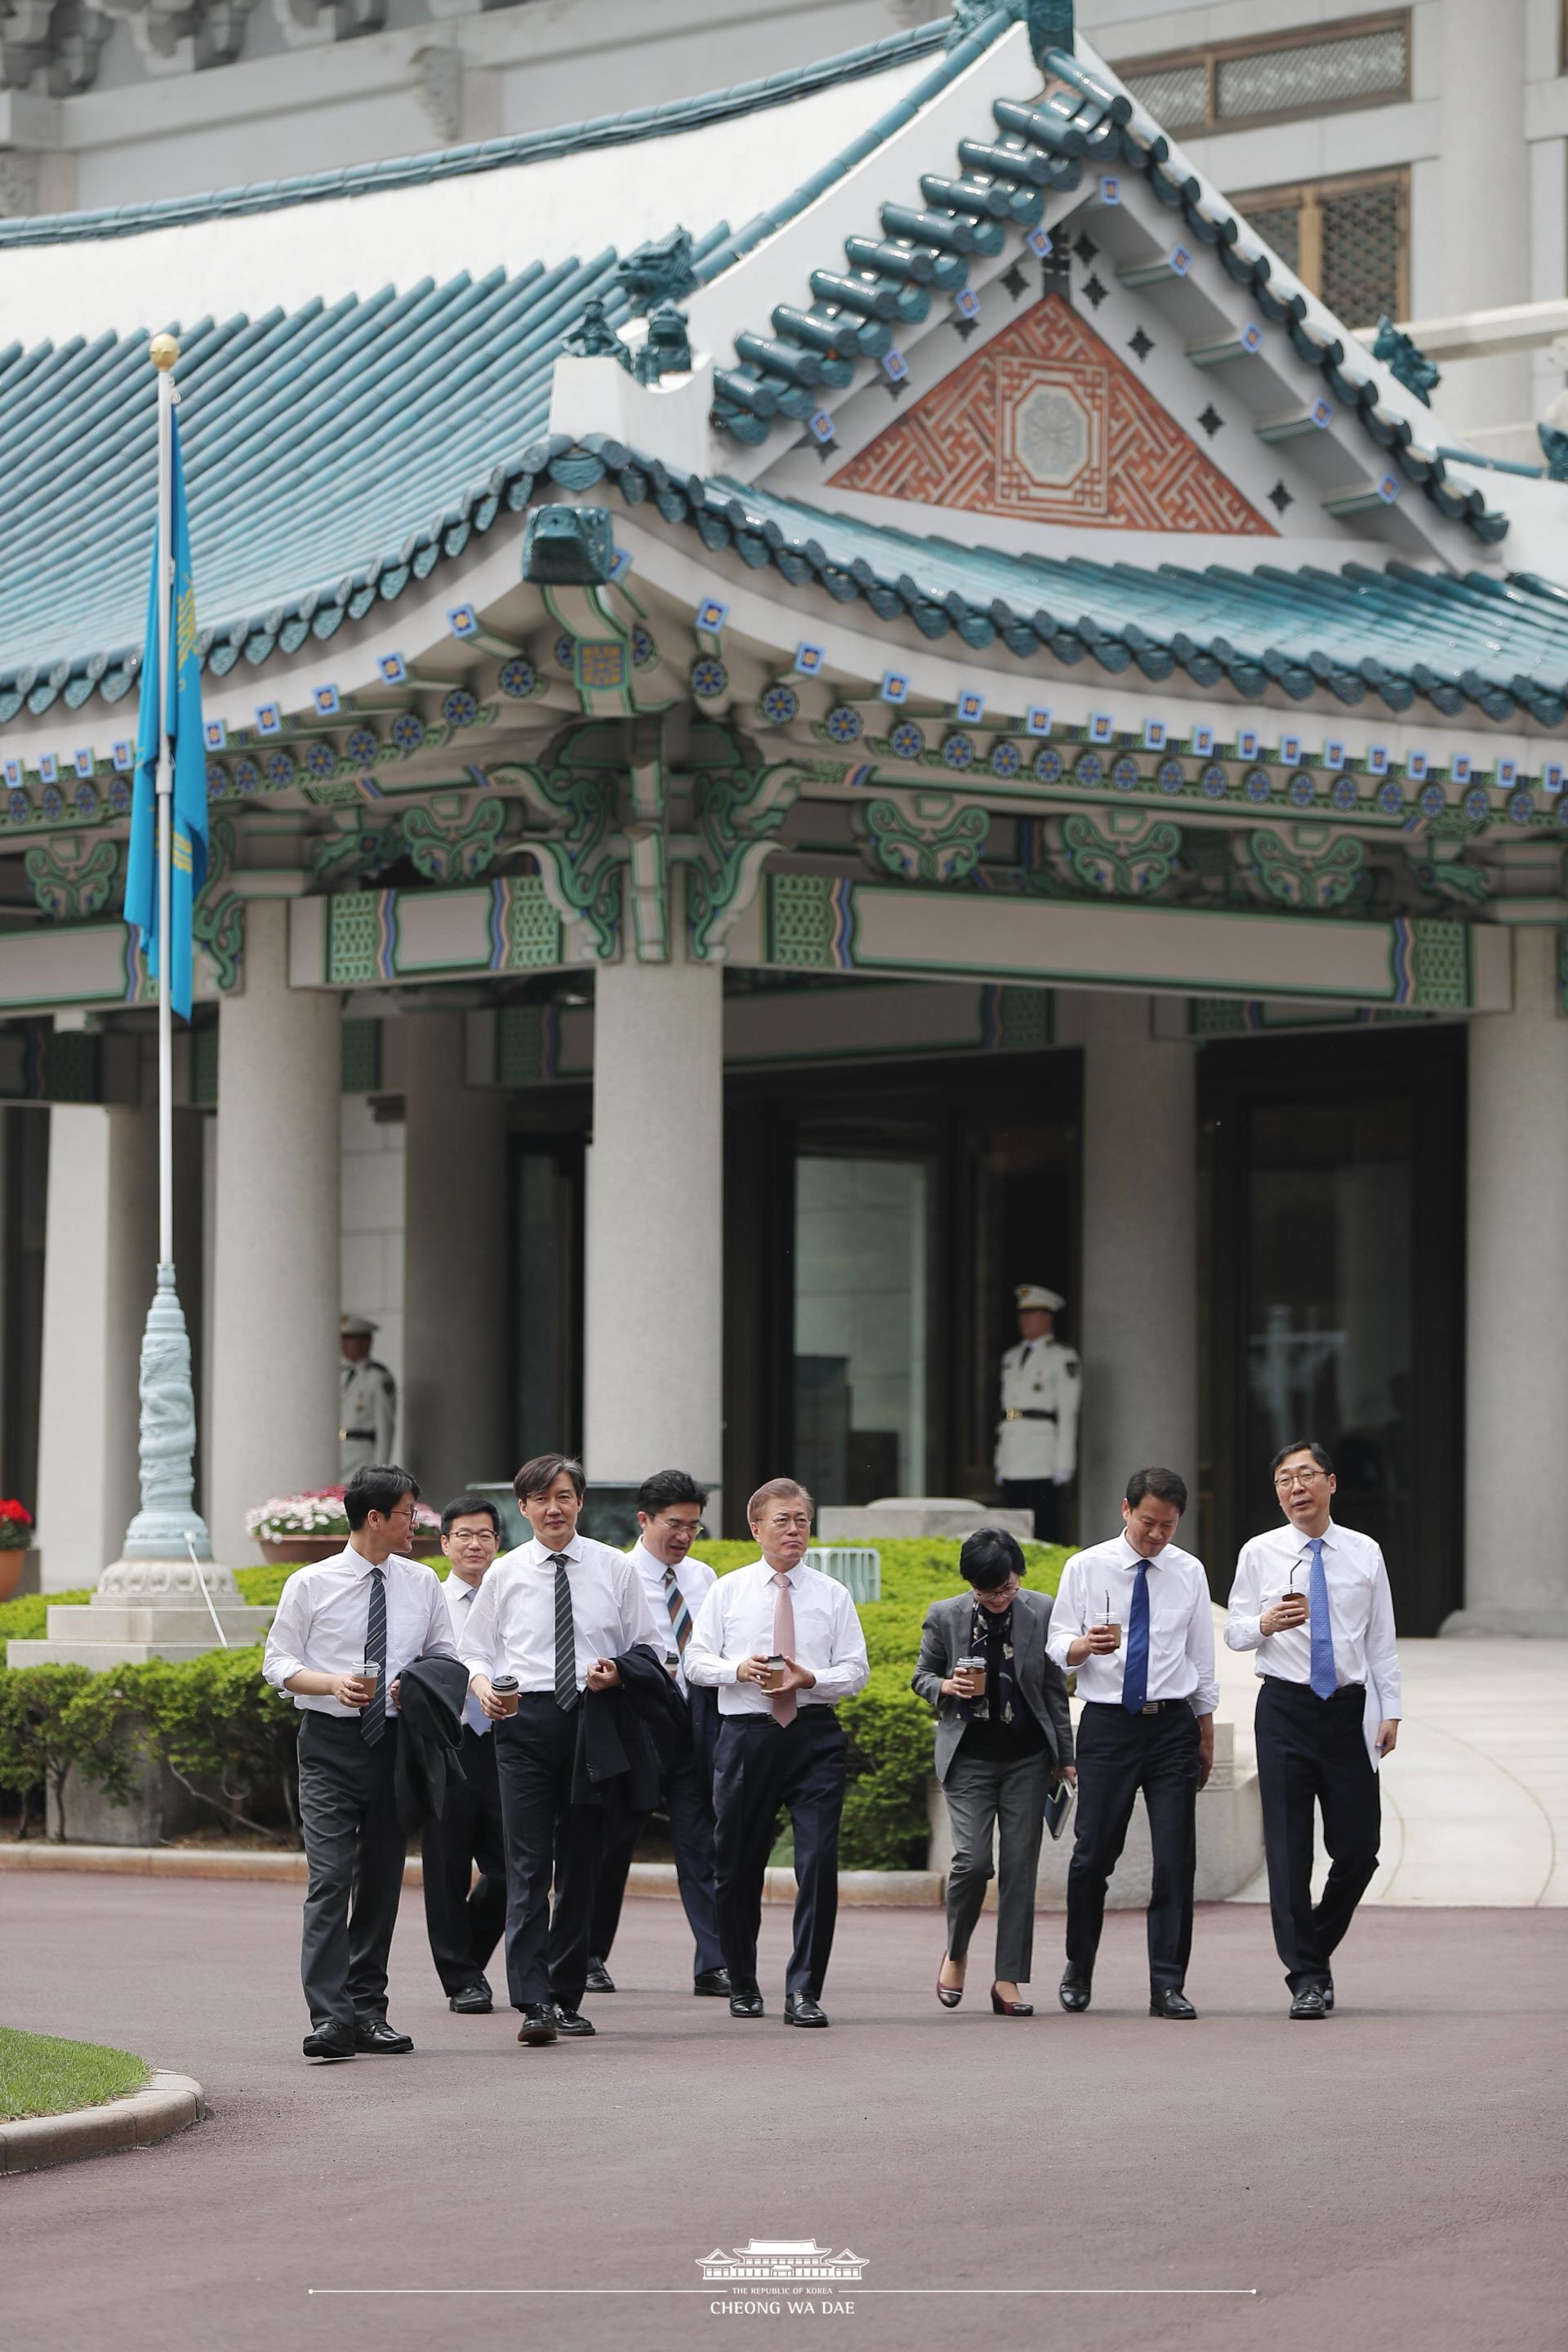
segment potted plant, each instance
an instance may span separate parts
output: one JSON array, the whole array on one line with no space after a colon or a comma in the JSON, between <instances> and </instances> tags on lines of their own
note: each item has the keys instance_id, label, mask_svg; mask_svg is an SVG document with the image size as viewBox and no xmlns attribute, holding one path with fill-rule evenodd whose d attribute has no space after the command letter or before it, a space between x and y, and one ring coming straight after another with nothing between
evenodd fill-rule
<instances>
[{"instance_id":1,"label":"potted plant","mask_svg":"<svg viewBox=\"0 0 1568 2352\"><path fill-rule=\"evenodd\" d=\"M341 1485L270 1499L247 1512L247 1533L258 1543L268 1562L300 1564L332 1557L348 1544L349 1529L342 1502L344 1487ZM439 1517L426 1504L417 1503L412 1549L416 1554L432 1553L439 1548Z\"/></svg>"},{"instance_id":2,"label":"potted plant","mask_svg":"<svg viewBox=\"0 0 1568 2352\"><path fill-rule=\"evenodd\" d=\"M37 1591L38 1582L37 1555L31 1549L33 1520L31 1515L17 1499L0 1499L0 1602L8 1599L20 1591Z\"/></svg>"}]
</instances>

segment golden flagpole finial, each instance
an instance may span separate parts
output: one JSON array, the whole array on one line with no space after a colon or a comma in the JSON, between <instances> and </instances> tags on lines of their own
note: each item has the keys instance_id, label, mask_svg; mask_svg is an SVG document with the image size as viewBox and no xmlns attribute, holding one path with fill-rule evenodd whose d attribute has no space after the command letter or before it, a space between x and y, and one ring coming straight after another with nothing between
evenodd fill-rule
<instances>
[{"instance_id":1,"label":"golden flagpole finial","mask_svg":"<svg viewBox=\"0 0 1568 2352\"><path fill-rule=\"evenodd\" d=\"M174 368L180 357L180 346L174 337L166 333L160 333L151 340L149 356L153 366L161 372L168 372Z\"/></svg>"}]
</instances>

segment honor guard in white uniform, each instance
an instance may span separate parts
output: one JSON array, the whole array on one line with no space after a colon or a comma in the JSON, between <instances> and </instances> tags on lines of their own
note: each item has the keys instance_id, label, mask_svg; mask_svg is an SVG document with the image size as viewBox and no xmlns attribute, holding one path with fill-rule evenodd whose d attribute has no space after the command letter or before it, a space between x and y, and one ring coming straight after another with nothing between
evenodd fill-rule
<instances>
[{"instance_id":1,"label":"honor guard in white uniform","mask_svg":"<svg viewBox=\"0 0 1568 2352\"><path fill-rule=\"evenodd\" d=\"M392 1454L396 1406L396 1387L392 1372L372 1357L369 1349L378 1326L363 1316L345 1314L340 1318L341 1372L339 1479L345 1484L358 1468L387 1463Z\"/></svg>"},{"instance_id":2,"label":"honor guard in white uniform","mask_svg":"<svg viewBox=\"0 0 1568 2352\"><path fill-rule=\"evenodd\" d=\"M994 1468L1005 1507L1031 1511L1036 1540L1059 1540L1059 1492L1073 1477L1077 1458L1077 1431L1081 1395L1080 1360L1076 1351L1053 1338L1054 1315L1066 1304L1060 1295L1037 1284L1024 1284L1015 1289L1020 1341L1003 1355L1001 1380L1002 1417L997 1426Z\"/></svg>"}]
</instances>

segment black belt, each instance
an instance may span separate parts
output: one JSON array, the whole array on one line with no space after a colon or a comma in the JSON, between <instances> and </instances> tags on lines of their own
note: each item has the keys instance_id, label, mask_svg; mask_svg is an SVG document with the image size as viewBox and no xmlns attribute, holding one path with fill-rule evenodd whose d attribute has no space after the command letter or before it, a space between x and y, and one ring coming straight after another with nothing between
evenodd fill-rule
<instances>
[{"instance_id":1,"label":"black belt","mask_svg":"<svg viewBox=\"0 0 1568 2352\"><path fill-rule=\"evenodd\" d=\"M1005 1419L1056 1423L1059 1417L1055 1410L1022 1409L1010 1408L1005 1410Z\"/></svg>"},{"instance_id":2,"label":"black belt","mask_svg":"<svg viewBox=\"0 0 1568 2352\"><path fill-rule=\"evenodd\" d=\"M370 1429L347 1429L340 1432L340 1441L354 1441L374 1442L376 1436L376 1431Z\"/></svg>"},{"instance_id":3,"label":"black belt","mask_svg":"<svg viewBox=\"0 0 1568 2352\"><path fill-rule=\"evenodd\" d=\"M1118 1713L1132 1713L1145 1715L1153 1715L1167 1709L1180 1706L1191 1708L1192 1694L1179 1698L1166 1698L1146 1702L1137 1710L1128 1710L1121 1701L1110 1702L1085 1702L1086 1706L1100 1706Z\"/></svg>"},{"instance_id":4,"label":"black belt","mask_svg":"<svg viewBox=\"0 0 1568 2352\"><path fill-rule=\"evenodd\" d=\"M1310 1682L1299 1682L1293 1678L1264 1674L1259 1679L1281 1687L1309 1692L1311 1688ZM1332 1696L1335 1699L1352 1694L1364 1700L1366 1687L1363 1682L1338 1685Z\"/></svg>"}]
</instances>

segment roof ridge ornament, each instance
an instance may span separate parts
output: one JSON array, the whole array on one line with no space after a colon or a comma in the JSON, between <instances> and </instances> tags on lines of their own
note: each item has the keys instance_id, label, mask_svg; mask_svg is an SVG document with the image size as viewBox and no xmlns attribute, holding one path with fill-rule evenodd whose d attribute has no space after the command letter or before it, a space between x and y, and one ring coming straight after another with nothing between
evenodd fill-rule
<instances>
[{"instance_id":1,"label":"roof ridge ornament","mask_svg":"<svg viewBox=\"0 0 1568 2352\"><path fill-rule=\"evenodd\" d=\"M580 320L563 339L562 350L570 356L580 358L611 357L628 369L632 366L632 354L607 319L605 298L596 295L587 298Z\"/></svg>"},{"instance_id":2,"label":"roof ridge ornament","mask_svg":"<svg viewBox=\"0 0 1568 2352\"><path fill-rule=\"evenodd\" d=\"M1371 355L1386 366L1392 375L1425 404L1430 406L1430 394L1441 381L1441 372L1436 363L1427 359L1409 335L1396 326L1385 313L1380 317Z\"/></svg>"},{"instance_id":3,"label":"roof ridge ornament","mask_svg":"<svg viewBox=\"0 0 1568 2352\"><path fill-rule=\"evenodd\" d=\"M1044 69L1047 52L1056 49L1073 54L1075 27L1073 0L954 0L946 46L949 51L971 37L998 15L1005 15L1026 25L1035 62Z\"/></svg>"},{"instance_id":4,"label":"roof ridge ornament","mask_svg":"<svg viewBox=\"0 0 1568 2352\"><path fill-rule=\"evenodd\" d=\"M662 238L648 241L617 261L616 274L633 312L650 312L656 304L677 300L696 291L700 283L693 263L693 239L690 232L679 226Z\"/></svg>"}]
</instances>

